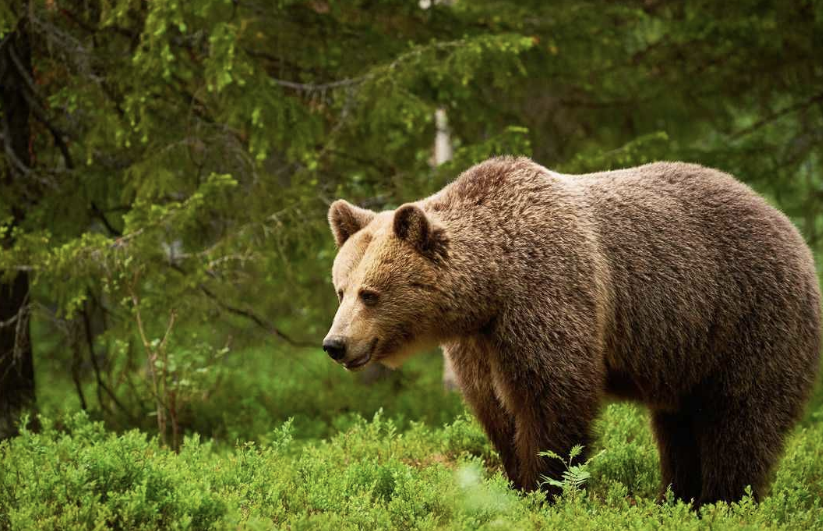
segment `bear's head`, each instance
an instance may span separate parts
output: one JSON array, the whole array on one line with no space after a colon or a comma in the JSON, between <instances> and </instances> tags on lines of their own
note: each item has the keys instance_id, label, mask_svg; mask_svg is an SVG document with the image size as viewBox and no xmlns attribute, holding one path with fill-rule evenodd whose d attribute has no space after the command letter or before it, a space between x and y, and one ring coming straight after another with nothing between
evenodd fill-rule
<instances>
[{"instance_id":1,"label":"bear's head","mask_svg":"<svg viewBox=\"0 0 823 531\"><path fill-rule=\"evenodd\" d=\"M394 368L419 351L435 346L441 339L445 323L442 315L445 304L444 276L448 244L444 230L417 205L407 204L394 211L377 213L356 207L339 199L331 205L328 216L330 225L339 250L334 263L332 277L340 304L331 328L323 343L324 350L336 361L350 370L359 369L374 361Z\"/></svg>"}]
</instances>

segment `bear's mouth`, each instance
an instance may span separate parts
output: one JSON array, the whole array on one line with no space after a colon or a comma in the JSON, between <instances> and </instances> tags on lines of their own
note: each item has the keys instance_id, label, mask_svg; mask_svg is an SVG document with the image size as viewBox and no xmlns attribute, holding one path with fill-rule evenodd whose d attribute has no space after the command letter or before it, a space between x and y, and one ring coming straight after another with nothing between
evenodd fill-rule
<instances>
[{"instance_id":1,"label":"bear's mouth","mask_svg":"<svg viewBox=\"0 0 823 531\"><path fill-rule=\"evenodd\" d=\"M368 353L363 356L352 361L344 364L344 367L348 370L355 370L364 366L370 361L371 357L371 353Z\"/></svg>"},{"instance_id":2,"label":"bear's mouth","mask_svg":"<svg viewBox=\"0 0 823 531\"><path fill-rule=\"evenodd\" d=\"M345 369L350 370L355 370L359 369L363 367L371 361L372 357L378 342L378 338L375 338L372 342L367 353L362 356L351 361L343 364Z\"/></svg>"}]
</instances>

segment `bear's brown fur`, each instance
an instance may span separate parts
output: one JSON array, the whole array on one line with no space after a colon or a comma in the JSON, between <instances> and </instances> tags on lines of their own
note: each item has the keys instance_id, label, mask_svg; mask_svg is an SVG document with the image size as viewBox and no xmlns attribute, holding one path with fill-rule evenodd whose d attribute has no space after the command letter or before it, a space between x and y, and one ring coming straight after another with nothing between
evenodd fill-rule
<instances>
[{"instance_id":1,"label":"bear's brown fur","mask_svg":"<svg viewBox=\"0 0 823 531\"><path fill-rule=\"evenodd\" d=\"M625 170L573 176L554 173L524 158L496 158L473 167L437 194L392 212L374 213L337 200L330 209L329 218L340 249L332 277L342 301L325 346L347 368L360 368L374 359L393 366L423 346L440 343L453 364L461 390L499 452L508 476L518 488L534 489L543 475L558 477L558 463L538 456L545 449L566 456L574 444L589 445L591 423L606 395L635 400L648 406L660 454L664 490L669 484L677 497L699 503L739 499L748 484L760 495L788 431L797 422L817 376L820 347L820 295L812 255L792 223L749 188L720 171L686 163L657 163Z\"/></svg>"}]
</instances>

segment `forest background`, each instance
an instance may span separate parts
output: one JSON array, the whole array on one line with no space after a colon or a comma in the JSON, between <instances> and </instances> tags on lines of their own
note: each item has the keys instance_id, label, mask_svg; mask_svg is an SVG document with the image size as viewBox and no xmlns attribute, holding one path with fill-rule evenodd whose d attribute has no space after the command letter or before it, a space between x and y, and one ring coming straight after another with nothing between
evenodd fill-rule
<instances>
[{"instance_id":1,"label":"forest background","mask_svg":"<svg viewBox=\"0 0 823 531\"><path fill-rule=\"evenodd\" d=\"M677 504L654 506L656 459L643 412L630 406L609 406L601 423L599 445L605 449L587 492L555 505L508 491L493 452L456 393L443 388L438 353L422 356L396 372L352 376L329 362L319 347L337 304L329 274L335 250L325 217L329 203L339 197L379 211L436 191L474 163L499 154L523 154L556 171L578 173L631 166L657 160L683 160L720 168L741 178L792 218L818 257L823 247L823 2L816 0L669 1L665 0L566 1L460 0L447 2L296 0L6 0L0 10L0 439L14 437L0 446L0 527L61 526L196 527L249 525L418 527L541 524L565 514L562 525L614 525L634 510L653 523L672 517L682 525L705 525ZM797 470L784 463L785 487L775 486L777 510L766 504L717 509L720 524L822 525L823 468L809 457L823 451L823 400L818 392L793 444ZM253 479L218 480L213 469L230 468L252 455L259 460L260 490ZM325 481L338 481L348 505L311 494ZM121 452L150 456L138 471L110 456ZM376 506L357 509L359 496Z\"/></svg>"}]
</instances>

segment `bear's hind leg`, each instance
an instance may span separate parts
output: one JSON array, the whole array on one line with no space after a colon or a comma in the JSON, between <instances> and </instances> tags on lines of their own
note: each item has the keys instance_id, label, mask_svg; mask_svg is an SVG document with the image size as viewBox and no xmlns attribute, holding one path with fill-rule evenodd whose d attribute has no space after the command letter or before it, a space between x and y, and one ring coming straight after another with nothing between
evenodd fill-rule
<instances>
[{"instance_id":1,"label":"bear's hind leg","mask_svg":"<svg viewBox=\"0 0 823 531\"><path fill-rule=\"evenodd\" d=\"M694 430L694 425L692 416L686 413L672 413L660 411L652 412L652 426L659 452L662 480L661 500L670 486L675 497L686 502L698 502L701 497L701 487L702 483L700 451Z\"/></svg>"},{"instance_id":2,"label":"bear's hind leg","mask_svg":"<svg viewBox=\"0 0 823 531\"><path fill-rule=\"evenodd\" d=\"M717 400L711 411L705 417L695 418L696 436L700 449L702 477L702 488L698 506L719 501L733 502L738 500L744 495L746 486L751 486L756 497L761 495L768 476L781 452L785 430L784 426L776 425L775 418L766 408L735 400Z\"/></svg>"}]
</instances>

